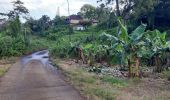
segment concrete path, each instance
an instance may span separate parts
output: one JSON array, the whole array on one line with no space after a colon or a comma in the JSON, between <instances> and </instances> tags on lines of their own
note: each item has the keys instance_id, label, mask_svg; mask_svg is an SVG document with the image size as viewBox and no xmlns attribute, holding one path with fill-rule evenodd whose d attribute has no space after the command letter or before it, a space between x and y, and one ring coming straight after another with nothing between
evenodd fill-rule
<instances>
[{"instance_id":1,"label":"concrete path","mask_svg":"<svg viewBox=\"0 0 170 100\"><path fill-rule=\"evenodd\" d=\"M0 79L0 100L83 100L83 99L80 95L74 88L64 81L61 74L56 71L56 72L53 71L45 67L40 61L36 60L33 60L23 65L20 61L14 64L11 68L6 74L5 76Z\"/></svg>"}]
</instances>

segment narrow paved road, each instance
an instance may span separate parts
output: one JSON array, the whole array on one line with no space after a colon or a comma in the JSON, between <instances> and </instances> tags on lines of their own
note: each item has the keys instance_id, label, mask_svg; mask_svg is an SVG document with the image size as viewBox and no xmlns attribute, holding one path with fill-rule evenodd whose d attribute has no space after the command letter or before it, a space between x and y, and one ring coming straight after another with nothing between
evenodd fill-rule
<instances>
[{"instance_id":1,"label":"narrow paved road","mask_svg":"<svg viewBox=\"0 0 170 100\"><path fill-rule=\"evenodd\" d=\"M83 100L83 99L80 95L74 88L64 81L62 77L57 71L55 72L47 68L41 61L37 60L32 60L25 64L22 63L22 61L19 61L13 65L9 71L7 72L5 76L0 79L0 100Z\"/></svg>"}]
</instances>

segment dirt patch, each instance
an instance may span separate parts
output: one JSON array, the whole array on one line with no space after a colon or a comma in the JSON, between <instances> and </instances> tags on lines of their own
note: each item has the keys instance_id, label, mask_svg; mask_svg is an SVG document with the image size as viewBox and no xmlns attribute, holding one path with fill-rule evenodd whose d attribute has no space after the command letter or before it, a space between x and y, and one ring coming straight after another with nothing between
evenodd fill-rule
<instances>
[{"instance_id":1,"label":"dirt patch","mask_svg":"<svg viewBox=\"0 0 170 100\"><path fill-rule=\"evenodd\" d=\"M145 79L141 79L139 83L135 84L132 83L130 86L131 87L129 87L122 91L131 95L131 99L128 100L130 100L134 98L135 98L135 100L137 99L142 100L170 100L170 82L164 79L159 79L143 78Z\"/></svg>"}]
</instances>

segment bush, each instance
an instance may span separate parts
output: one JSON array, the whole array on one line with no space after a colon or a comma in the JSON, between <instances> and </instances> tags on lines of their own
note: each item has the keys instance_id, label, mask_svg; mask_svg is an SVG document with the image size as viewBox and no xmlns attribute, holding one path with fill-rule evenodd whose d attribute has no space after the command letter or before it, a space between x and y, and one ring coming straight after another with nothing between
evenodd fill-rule
<instances>
[{"instance_id":1,"label":"bush","mask_svg":"<svg viewBox=\"0 0 170 100\"><path fill-rule=\"evenodd\" d=\"M25 52L26 48L24 42L21 38L12 38L9 36L3 36L5 37L0 37L0 56L2 57L17 56L21 55Z\"/></svg>"},{"instance_id":2,"label":"bush","mask_svg":"<svg viewBox=\"0 0 170 100\"><path fill-rule=\"evenodd\" d=\"M55 55L63 58L64 57L73 56L72 53L69 52L72 51L73 47L72 48L71 43L84 43L91 42L92 38L91 40L92 33L86 32L75 32L74 34L68 35L64 35L59 37L54 44L50 49L51 53L51 55ZM98 35L93 36L95 37Z\"/></svg>"},{"instance_id":3,"label":"bush","mask_svg":"<svg viewBox=\"0 0 170 100\"><path fill-rule=\"evenodd\" d=\"M59 34L51 33L47 36L47 39L55 41L57 40L59 36L57 35Z\"/></svg>"},{"instance_id":4,"label":"bush","mask_svg":"<svg viewBox=\"0 0 170 100\"><path fill-rule=\"evenodd\" d=\"M53 46L50 48L51 55L55 56L53 55L58 56L61 58L67 57L68 55L68 53L71 48L70 42L66 40L59 40L61 41L57 41L57 43Z\"/></svg>"}]
</instances>

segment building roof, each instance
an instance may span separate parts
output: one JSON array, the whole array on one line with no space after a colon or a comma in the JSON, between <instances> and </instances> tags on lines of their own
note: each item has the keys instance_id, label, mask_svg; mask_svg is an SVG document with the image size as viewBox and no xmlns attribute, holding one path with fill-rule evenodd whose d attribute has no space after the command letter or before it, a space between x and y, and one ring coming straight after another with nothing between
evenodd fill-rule
<instances>
[{"instance_id":1,"label":"building roof","mask_svg":"<svg viewBox=\"0 0 170 100\"><path fill-rule=\"evenodd\" d=\"M82 20L83 18L79 15L71 15L69 18L72 20Z\"/></svg>"}]
</instances>

